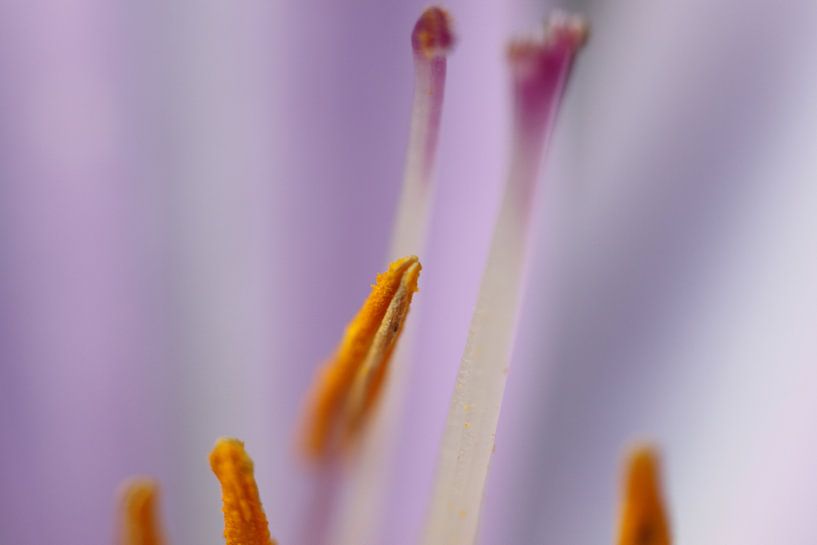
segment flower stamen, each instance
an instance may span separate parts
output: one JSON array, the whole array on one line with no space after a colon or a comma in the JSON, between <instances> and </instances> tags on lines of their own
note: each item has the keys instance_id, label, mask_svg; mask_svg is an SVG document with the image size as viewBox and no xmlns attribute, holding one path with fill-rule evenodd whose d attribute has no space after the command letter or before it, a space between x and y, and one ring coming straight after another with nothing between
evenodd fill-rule
<instances>
[{"instance_id":1,"label":"flower stamen","mask_svg":"<svg viewBox=\"0 0 817 545\"><path fill-rule=\"evenodd\" d=\"M305 450L312 458L320 459L333 452L339 443L347 443L357 436L378 398L388 368L388 364L403 327L413 295L416 291L421 266L416 256L410 256L394 261L386 272L379 274L370 294L357 314L347 327L342 340L334 356L318 374L307 413Z\"/></svg>"},{"instance_id":2,"label":"flower stamen","mask_svg":"<svg viewBox=\"0 0 817 545\"><path fill-rule=\"evenodd\" d=\"M619 528L618 545L670 545L671 541L668 523L661 495L657 454L651 447L640 447L632 452L628 460L625 478Z\"/></svg>"},{"instance_id":3,"label":"flower stamen","mask_svg":"<svg viewBox=\"0 0 817 545\"><path fill-rule=\"evenodd\" d=\"M505 388L522 292L522 283L528 254L531 208L540 164L575 55L586 36L586 25L581 18L558 15L550 19L543 34L536 39L515 42L510 46L508 58L511 75L513 103L513 141L509 172L470 329L450 406L440 453L424 545L471 545L476 539L479 514Z\"/></svg>"},{"instance_id":4,"label":"flower stamen","mask_svg":"<svg viewBox=\"0 0 817 545\"><path fill-rule=\"evenodd\" d=\"M247 454L241 441L230 438L223 438L218 440L210 455L210 464L212 469L222 486L223 511L225 524L224 533L227 545L277 545L270 536L267 519L262 506L254 476L253 462Z\"/></svg>"},{"instance_id":5,"label":"flower stamen","mask_svg":"<svg viewBox=\"0 0 817 545\"><path fill-rule=\"evenodd\" d=\"M152 479L139 477L130 480L123 484L120 496L121 524L119 538L119 545L163 545L165 542L159 522L158 511L158 486Z\"/></svg>"}]
</instances>

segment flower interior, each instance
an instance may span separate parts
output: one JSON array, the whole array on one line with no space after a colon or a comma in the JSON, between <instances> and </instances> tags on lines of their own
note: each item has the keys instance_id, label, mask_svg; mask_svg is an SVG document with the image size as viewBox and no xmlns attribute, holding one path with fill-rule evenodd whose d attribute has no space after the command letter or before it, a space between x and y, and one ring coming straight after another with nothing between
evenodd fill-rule
<instances>
[{"instance_id":1,"label":"flower interior","mask_svg":"<svg viewBox=\"0 0 817 545\"><path fill-rule=\"evenodd\" d=\"M539 170L576 54L586 39L587 27L580 17L555 14L537 36L511 42L507 53L513 101L513 139L507 182L472 323L446 425L423 543L427 545L471 545L476 541L478 518L509 364L528 250L530 208ZM432 175L441 121L448 55L455 42L449 13L433 6L422 14L410 35L415 69L415 90L403 187L389 253L393 262L377 278L366 300L347 326L335 352L318 373L306 401L300 446L305 458L318 468L338 467L338 463L366 459L358 447L368 432L370 442L386 441L386 436L370 430L388 381L392 364L406 365L406 358L394 357L423 268L417 256L423 253L432 197ZM274 545L254 475L253 463L239 439L219 438L210 455L210 465L222 488L224 535L227 545ZM671 539L660 488L657 454L652 447L634 448L626 463L617 545L669 545ZM160 523L157 483L148 478L134 478L124 483L120 499L119 545L164 545L168 543ZM361 541L323 537L317 545Z\"/></svg>"}]
</instances>

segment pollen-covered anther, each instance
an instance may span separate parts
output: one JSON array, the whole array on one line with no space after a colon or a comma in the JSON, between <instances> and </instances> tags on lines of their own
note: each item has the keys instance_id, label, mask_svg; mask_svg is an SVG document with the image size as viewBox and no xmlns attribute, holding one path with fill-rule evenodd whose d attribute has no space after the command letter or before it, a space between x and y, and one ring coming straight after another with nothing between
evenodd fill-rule
<instances>
[{"instance_id":1,"label":"pollen-covered anther","mask_svg":"<svg viewBox=\"0 0 817 545\"><path fill-rule=\"evenodd\" d=\"M627 463L620 519L618 545L671 545L671 540L669 526L664 507L662 498L657 453L650 447L639 447L632 452Z\"/></svg>"},{"instance_id":2,"label":"pollen-covered anther","mask_svg":"<svg viewBox=\"0 0 817 545\"><path fill-rule=\"evenodd\" d=\"M411 38L413 48L416 53L428 58L445 55L452 49L455 41L452 29L452 18L446 10L435 6L426 9L418 20L413 30Z\"/></svg>"},{"instance_id":3,"label":"pollen-covered anther","mask_svg":"<svg viewBox=\"0 0 817 545\"><path fill-rule=\"evenodd\" d=\"M339 446L347 444L358 436L379 397L387 372L389 362L404 325L413 295L416 291L421 267L417 257L409 256L393 262L387 271L378 276L370 294L357 314L347 327L343 338L334 356L318 374L307 410L305 426L305 451L311 458L320 459L331 453Z\"/></svg>"},{"instance_id":4,"label":"pollen-covered anther","mask_svg":"<svg viewBox=\"0 0 817 545\"><path fill-rule=\"evenodd\" d=\"M165 542L159 522L158 509L158 488L154 480L148 478L139 477L128 480L123 484L119 495L120 509L120 524L118 540L118 545L163 545Z\"/></svg>"},{"instance_id":5,"label":"pollen-covered anther","mask_svg":"<svg viewBox=\"0 0 817 545\"><path fill-rule=\"evenodd\" d=\"M227 545L276 545L270 536L267 519L263 510L254 476L253 462L247 454L241 441L230 438L223 438L218 440L210 455L211 468L221 484L224 520L224 534Z\"/></svg>"}]
</instances>

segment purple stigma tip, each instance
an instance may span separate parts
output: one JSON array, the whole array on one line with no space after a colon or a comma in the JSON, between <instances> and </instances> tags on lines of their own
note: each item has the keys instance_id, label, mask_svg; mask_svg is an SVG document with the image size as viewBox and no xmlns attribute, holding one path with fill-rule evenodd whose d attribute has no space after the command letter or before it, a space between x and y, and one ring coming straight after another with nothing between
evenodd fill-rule
<instances>
[{"instance_id":1,"label":"purple stigma tip","mask_svg":"<svg viewBox=\"0 0 817 545\"><path fill-rule=\"evenodd\" d=\"M455 41L453 32L451 18L446 10L435 6L425 10L416 23L411 36L412 45L414 52L428 58L446 55L452 48Z\"/></svg>"}]
</instances>

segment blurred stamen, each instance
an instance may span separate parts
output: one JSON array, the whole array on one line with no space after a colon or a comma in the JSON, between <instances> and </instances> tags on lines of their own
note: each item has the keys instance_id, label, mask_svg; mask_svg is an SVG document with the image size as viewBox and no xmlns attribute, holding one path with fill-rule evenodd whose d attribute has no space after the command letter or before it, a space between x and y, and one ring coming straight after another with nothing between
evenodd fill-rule
<instances>
[{"instance_id":1,"label":"blurred stamen","mask_svg":"<svg viewBox=\"0 0 817 545\"><path fill-rule=\"evenodd\" d=\"M158 487L153 480L146 478L133 478L122 485L122 491L120 495L120 509L121 525L119 533L119 545L161 545L165 543L158 519Z\"/></svg>"},{"instance_id":2,"label":"blurred stamen","mask_svg":"<svg viewBox=\"0 0 817 545\"><path fill-rule=\"evenodd\" d=\"M664 509L661 494L657 454L650 447L640 447L631 454L627 463L619 527L618 545L670 545L671 541L668 522Z\"/></svg>"},{"instance_id":3,"label":"blurred stamen","mask_svg":"<svg viewBox=\"0 0 817 545\"><path fill-rule=\"evenodd\" d=\"M461 362L442 444L424 543L428 545L470 545L475 541L481 504L508 371L521 293L523 274L527 257L531 203L543 151L554 124L554 119L574 57L586 35L586 24L579 18L556 14L550 20L541 36L512 43L508 55L512 81L513 109L513 146L509 175L464 353Z\"/></svg>"},{"instance_id":4,"label":"blurred stamen","mask_svg":"<svg viewBox=\"0 0 817 545\"><path fill-rule=\"evenodd\" d=\"M223 438L218 440L210 455L210 464L212 469L222 486L223 511L225 524L224 535L226 539L226 545L276 545L270 536L267 519L263 510L253 472L253 463L245 451L242 441L229 438Z\"/></svg>"}]
</instances>

